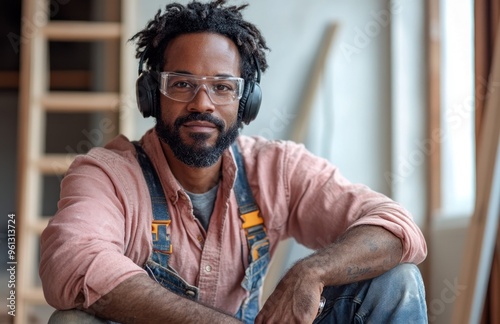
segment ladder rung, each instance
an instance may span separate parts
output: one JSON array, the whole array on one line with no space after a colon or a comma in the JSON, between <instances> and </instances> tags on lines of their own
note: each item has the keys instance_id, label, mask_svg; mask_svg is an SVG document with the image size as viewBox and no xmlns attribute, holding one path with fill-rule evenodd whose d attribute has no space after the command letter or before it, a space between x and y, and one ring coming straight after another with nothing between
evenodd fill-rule
<instances>
[{"instance_id":1,"label":"ladder rung","mask_svg":"<svg viewBox=\"0 0 500 324\"><path fill-rule=\"evenodd\" d=\"M88 41L99 40L118 39L121 35L121 24L114 22L95 22L73 21L51 21L42 28L44 34L49 40L68 41Z\"/></svg>"},{"instance_id":2,"label":"ladder rung","mask_svg":"<svg viewBox=\"0 0 500 324\"><path fill-rule=\"evenodd\" d=\"M44 296L42 287L35 287L33 288L29 288L24 290L23 293L23 299L33 304L45 304L47 303Z\"/></svg>"},{"instance_id":3,"label":"ladder rung","mask_svg":"<svg viewBox=\"0 0 500 324\"><path fill-rule=\"evenodd\" d=\"M60 175L65 173L69 167L69 166L73 161L76 155L72 154L48 154L42 157L35 163L41 173L44 174Z\"/></svg>"},{"instance_id":4,"label":"ladder rung","mask_svg":"<svg viewBox=\"0 0 500 324\"><path fill-rule=\"evenodd\" d=\"M116 112L118 108L119 96L117 93L110 93L80 92L51 92L41 98L41 103L47 111L58 112L82 112L107 111Z\"/></svg>"},{"instance_id":5,"label":"ladder rung","mask_svg":"<svg viewBox=\"0 0 500 324\"><path fill-rule=\"evenodd\" d=\"M27 224L29 229L39 235L40 235L47 226L51 217L47 216L43 216L43 218L40 218L34 222Z\"/></svg>"}]
</instances>

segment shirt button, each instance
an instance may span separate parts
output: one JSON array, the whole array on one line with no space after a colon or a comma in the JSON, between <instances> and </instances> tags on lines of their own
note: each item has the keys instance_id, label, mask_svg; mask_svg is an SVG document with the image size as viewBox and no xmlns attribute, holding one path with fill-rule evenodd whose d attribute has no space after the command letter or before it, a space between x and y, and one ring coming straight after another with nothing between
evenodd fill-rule
<instances>
[{"instance_id":1,"label":"shirt button","mask_svg":"<svg viewBox=\"0 0 500 324\"><path fill-rule=\"evenodd\" d=\"M186 292L185 292L187 296L192 297L196 296L195 295L195 292L191 290L186 290Z\"/></svg>"},{"instance_id":2,"label":"shirt button","mask_svg":"<svg viewBox=\"0 0 500 324\"><path fill-rule=\"evenodd\" d=\"M205 271L207 272L211 272L212 269L210 265L206 265L205 267Z\"/></svg>"}]
</instances>

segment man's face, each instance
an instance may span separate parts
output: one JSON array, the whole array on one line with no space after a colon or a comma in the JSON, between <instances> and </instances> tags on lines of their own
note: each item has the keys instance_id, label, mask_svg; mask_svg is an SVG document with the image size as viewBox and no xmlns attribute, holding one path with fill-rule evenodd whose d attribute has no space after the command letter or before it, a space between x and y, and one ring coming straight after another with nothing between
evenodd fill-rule
<instances>
[{"instance_id":1,"label":"man's face","mask_svg":"<svg viewBox=\"0 0 500 324\"><path fill-rule=\"evenodd\" d=\"M200 87L193 99L188 102L179 102L160 94L161 114L157 121L156 130L159 136L169 145L177 159L193 167L207 167L218 161L223 151L233 143L238 134L238 123L237 119L239 102L237 99L227 104L214 104L208 94L206 88ZM198 76L227 76L240 77L240 56L237 48L233 42L228 38L218 34L208 33L193 33L179 36L172 40L165 49L163 71L187 74Z\"/></svg>"}]
</instances>

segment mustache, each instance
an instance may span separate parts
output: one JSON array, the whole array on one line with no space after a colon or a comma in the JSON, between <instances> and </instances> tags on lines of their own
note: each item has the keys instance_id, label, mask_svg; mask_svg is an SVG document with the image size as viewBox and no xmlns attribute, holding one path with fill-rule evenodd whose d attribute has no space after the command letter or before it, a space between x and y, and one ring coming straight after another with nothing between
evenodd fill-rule
<instances>
[{"instance_id":1,"label":"mustache","mask_svg":"<svg viewBox=\"0 0 500 324\"><path fill-rule=\"evenodd\" d=\"M215 125L220 132L224 129L225 124L222 120L217 118L210 114L202 113L192 113L185 116L177 118L175 122L174 121L174 126L177 128L181 126L183 124L192 121L206 121L211 123Z\"/></svg>"}]
</instances>

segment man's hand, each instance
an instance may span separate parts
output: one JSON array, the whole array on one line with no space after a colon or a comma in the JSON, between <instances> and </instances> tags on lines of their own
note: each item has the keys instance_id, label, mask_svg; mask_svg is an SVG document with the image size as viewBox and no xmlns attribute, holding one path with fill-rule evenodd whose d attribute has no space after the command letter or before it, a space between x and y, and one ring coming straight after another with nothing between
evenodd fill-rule
<instances>
[{"instance_id":1,"label":"man's hand","mask_svg":"<svg viewBox=\"0 0 500 324\"><path fill-rule=\"evenodd\" d=\"M402 242L390 232L381 227L366 225L352 228L335 242L316 252L295 264L280 282L263 307L258 316L255 323L312 323L317 314L322 291L325 286L337 286L375 277L389 270L398 264L402 254Z\"/></svg>"},{"instance_id":2,"label":"man's hand","mask_svg":"<svg viewBox=\"0 0 500 324\"><path fill-rule=\"evenodd\" d=\"M307 269L304 262L299 262L287 273L267 300L257 317L255 322L256 324L265 323L298 323L303 324L308 323L312 323L317 314L320 303L321 294L324 286L321 282L320 278L314 273L314 269Z\"/></svg>"}]
</instances>

